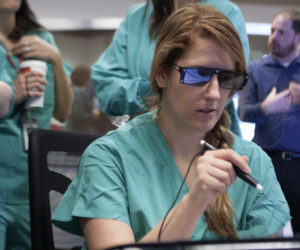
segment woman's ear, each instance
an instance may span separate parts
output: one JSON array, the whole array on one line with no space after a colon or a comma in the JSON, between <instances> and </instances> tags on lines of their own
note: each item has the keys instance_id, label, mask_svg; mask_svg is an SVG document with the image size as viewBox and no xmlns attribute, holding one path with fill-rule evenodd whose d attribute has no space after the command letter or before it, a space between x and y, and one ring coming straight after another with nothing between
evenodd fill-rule
<instances>
[{"instance_id":1,"label":"woman's ear","mask_svg":"<svg viewBox=\"0 0 300 250\"><path fill-rule=\"evenodd\" d=\"M166 68L161 66L161 67L158 68L155 78L157 84L159 88L165 88L167 86L168 80L168 76Z\"/></svg>"}]
</instances>

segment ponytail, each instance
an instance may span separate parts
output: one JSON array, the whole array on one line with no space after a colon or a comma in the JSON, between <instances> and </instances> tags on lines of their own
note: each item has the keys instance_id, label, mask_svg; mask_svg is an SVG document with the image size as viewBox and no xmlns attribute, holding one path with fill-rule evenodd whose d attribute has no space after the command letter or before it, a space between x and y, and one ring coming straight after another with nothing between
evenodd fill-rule
<instances>
[{"instance_id":1,"label":"ponytail","mask_svg":"<svg viewBox=\"0 0 300 250\"><path fill-rule=\"evenodd\" d=\"M238 235L234 221L235 220L238 225L238 220L228 194L229 193L225 192L216 197L216 199L209 205L205 214L206 219L208 227L210 231L214 232L224 238L238 239ZM220 119L213 129L206 135L205 140L212 144L217 148L231 148L233 144L233 136L228 129L230 125L230 119L228 114L225 108Z\"/></svg>"}]
</instances>

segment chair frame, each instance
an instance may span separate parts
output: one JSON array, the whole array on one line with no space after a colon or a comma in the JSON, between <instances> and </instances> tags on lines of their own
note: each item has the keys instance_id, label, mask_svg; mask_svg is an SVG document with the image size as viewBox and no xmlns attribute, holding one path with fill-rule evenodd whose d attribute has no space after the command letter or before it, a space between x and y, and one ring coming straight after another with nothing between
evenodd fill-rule
<instances>
[{"instance_id":1,"label":"chair frame","mask_svg":"<svg viewBox=\"0 0 300 250\"><path fill-rule=\"evenodd\" d=\"M30 206L31 228L31 232L32 250L54 250L54 242L52 228L50 206L49 191L54 190L64 194L72 180L63 175L48 169L47 160L47 153L53 151L59 151L82 154L86 147L94 140L100 137L100 135L80 134L63 131L58 131L42 129L36 128L29 132L29 149L28 153L29 167L29 190Z\"/></svg>"}]
</instances>

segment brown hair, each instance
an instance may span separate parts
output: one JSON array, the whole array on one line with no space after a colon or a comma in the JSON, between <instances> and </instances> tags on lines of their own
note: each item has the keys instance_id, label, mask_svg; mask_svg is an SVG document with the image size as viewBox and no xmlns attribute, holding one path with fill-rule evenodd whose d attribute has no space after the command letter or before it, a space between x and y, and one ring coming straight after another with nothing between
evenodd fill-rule
<instances>
[{"instance_id":1,"label":"brown hair","mask_svg":"<svg viewBox=\"0 0 300 250\"><path fill-rule=\"evenodd\" d=\"M279 15L283 15L288 17L292 22L292 27L296 35L300 33L300 12L298 10L294 9L285 9L276 14L275 17L277 17Z\"/></svg>"},{"instance_id":2,"label":"brown hair","mask_svg":"<svg viewBox=\"0 0 300 250\"><path fill-rule=\"evenodd\" d=\"M232 24L223 14L212 7L208 6L202 6L193 4L182 8L171 15L166 21L162 27L159 34L151 69L150 80L152 88L158 93L158 103L160 103L162 98L163 92L158 86L155 79L156 74L161 67L167 72L171 69L171 65L178 60L192 43L196 36L201 37L210 38L217 42L230 54L236 71L246 72L246 67L243 49L239 36ZM225 238L239 238L234 223L235 213L227 192L225 192L217 197L215 201L208 206L208 214L206 217L208 226L210 230ZM213 129L206 134L205 139L217 148L230 148L233 144L233 137L229 130L230 120L229 116L224 109L221 117ZM231 95L235 94L232 91Z\"/></svg>"},{"instance_id":3,"label":"brown hair","mask_svg":"<svg viewBox=\"0 0 300 250\"><path fill-rule=\"evenodd\" d=\"M37 21L37 19L35 15L29 6L27 0L22 0L19 10L16 13L16 24L13 30L9 35L8 38L12 40L13 41L17 41L26 33L33 29L36 29L41 31L46 29Z\"/></svg>"},{"instance_id":4,"label":"brown hair","mask_svg":"<svg viewBox=\"0 0 300 250\"><path fill-rule=\"evenodd\" d=\"M86 86L90 81L91 79L91 68L87 66L81 65L75 67L71 74L71 79L72 85L80 87Z\"/></svg>"},{"instance_id":5,"label":"brown hair","mask_svg":"<svg viewBox=\"0 0 300 250\"><path fill-rule=\"evenodd\" d=\"M152 2L154 10L153 13L151 20L149 32L149 37L153 39L157 36L163 24L169 16L173 13L174 9L174 4L173 0L147 0L147 5L146 9L150 7L149 6L150 2Z\"/></svg>"}]
</instances>

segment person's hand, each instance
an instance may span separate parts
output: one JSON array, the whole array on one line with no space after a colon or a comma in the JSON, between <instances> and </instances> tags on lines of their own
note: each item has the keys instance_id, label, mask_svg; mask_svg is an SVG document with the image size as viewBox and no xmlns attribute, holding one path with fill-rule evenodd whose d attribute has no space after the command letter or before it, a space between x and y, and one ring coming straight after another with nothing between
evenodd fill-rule
<instances>
[{"instance_id":1,"label":"person's hand","mask_svg":"<svg viewBox=\"0 0 300 250\"><path fill-rule=\"evenodd\" d=\"M264 114L267 115L279 113L286 111L290 108L291 102L291 97L289 89L283 91L279 93L277 93L276 87L273 87L272 89L264 101L262 102L261 107Z\"/></svg>"},{"instance_id":2,"label":"person's hand","mask_svg":"<svg viewBox=\"0 0 300 250\"><path fill-rule=\"evenodd\" d=\"M291 96L292 102L298 105L300 105L300 83L299 83L292 81L291 81L289 85L289 89Z\"/></svg>"},{"instance_id":3,"label":"person's hand","mask_svg":"<svg viewBox=\"0 0 300 250\"><path fill-rule=\"evenodd\" d=\"M248 165L248 158L245 156L241 156L234 151L230 149L221 149L219 150L207 151L201 156L197 160L196 172L195 177L190 188L191 201L192 200L198 204L199 204L208 206L219 194L224 192L233 184L236 179L236 174L233 168L233 164L234 164L246 173L250 173L250 169Z\"/></svg>"},{"instance_id":4,"label":"person's hand","mask_svg":"<svg viewBox=\"0 0 300 250\"><path fill-rule=\"evenodd\" d=\"M46 61L53 62L58 57L59 53L57 49L34 34L33 36L23 36L15 45L11 50L14 54L23 56L23 58L37 58Z\"/></svg>"},{"instance_id":5,"label":"person's hand","mask_svg":"<svg viewBox=\"0 0 300 250\"><path fill-rule=\"evenodd\" d=\"M31 97L37 97L42 96L45 89L45 87L44 86L48 84L44 77L41 73L32 71L27 71L29 72L20 73L14 83L15 91L15 104L17 104Z\"/></svg>"}]
</instances>

